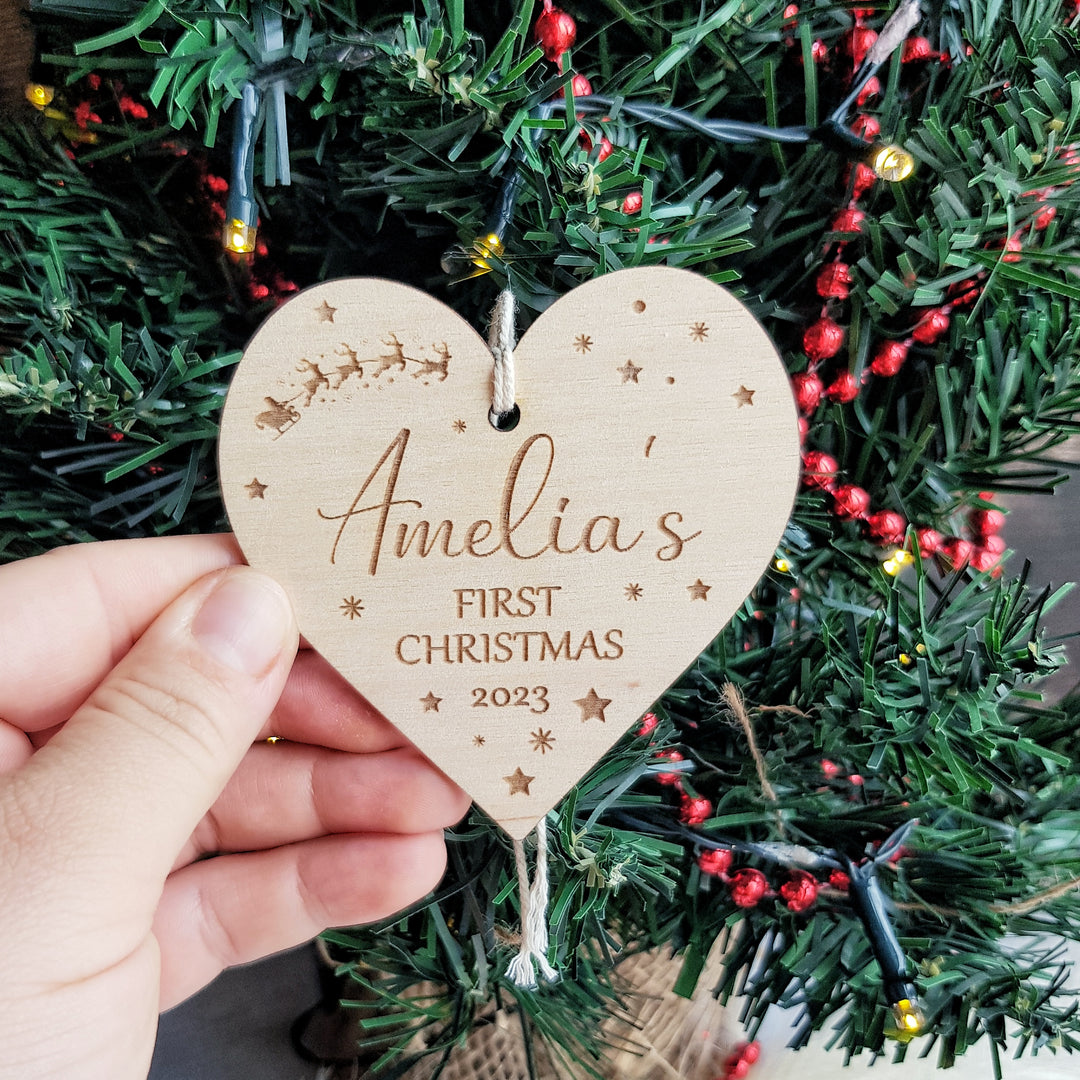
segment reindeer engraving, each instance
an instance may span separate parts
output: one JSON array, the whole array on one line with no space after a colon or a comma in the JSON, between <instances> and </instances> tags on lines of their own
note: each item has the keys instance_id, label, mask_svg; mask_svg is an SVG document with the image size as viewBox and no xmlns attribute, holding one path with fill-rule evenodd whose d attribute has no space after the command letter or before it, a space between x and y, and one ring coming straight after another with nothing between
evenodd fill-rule
<instances>
[{"instance_id":1,"label":"reindeer engraving","mask_svg":"<svg viewBox=\"0 0 1080 1080\"><path fill-rule=\"evenodd\" d=\"M362 376L363 370L358 360L357 352L343 342L339 348L335 350L335 355L348 358L346 363L337 365L336 370L338 380L334 389L339 389L346 379L353 375Z\"/></svg>"},{"instance_id":2,"label":"reindeer engraving","mask_svg":"<svg viewBox=\"0 0 1080 1080\"><path fill-rule=\"evenodd\" d=\"M264 411L259 413L255 416L255 424L258 429L271 428L276 430L275 439L300 419L300 412L287 401L281 402L267 396L263 401L270 407Z\"/></svg>"},{"instance_id":3,"label":"reindeer engraving","mask_svg":"<svg viewBox=\"0 0 1080 1080\"><path fill-rule=\"evenodd\" d=\"M394 368L404 371L406 367L406 358L403 351L404 346L398 339L395 333L391 333L388 339L383 339L384 344L390 346L393 351L391 354L380 355L378 359L379 365L371 377L376 378L384 372Z\"/></svg>"},{"instance_id":4,"label":"reindeer engraving","mask_svg":"<svg viewBox=\"0 0 1080 1080\"><path fill-rule=\"evenodd\" d=\"M420 378L427 375L437 377L439 381L445 381L448 375L448 362L452 358L445 342L439 344L433 344L432 348L440 359L436 360L409 358L421 366L410 374L415 378Z\"/></svg>"},{"instance_id":5,"label":"reindeer engraving","mask_svg":"<svg viewBox=\"0 0 1080 1080\"><path fill-rule=\"evenodd\" d=\"M301 358L296 368L299 373L309 376L301 381L306 396L303 403L305 407L310 406L315 395L321 388L330 391L330 384L327 375L321 371L318 364L306 358Z\"/></svg>"}]
</instances>

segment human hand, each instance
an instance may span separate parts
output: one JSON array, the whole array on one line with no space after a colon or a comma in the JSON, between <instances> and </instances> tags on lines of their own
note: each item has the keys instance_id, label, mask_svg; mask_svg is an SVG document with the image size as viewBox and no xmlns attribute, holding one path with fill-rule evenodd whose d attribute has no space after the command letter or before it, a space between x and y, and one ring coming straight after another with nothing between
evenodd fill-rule
<instances>
[{"instance_id":1,"label":"human hand","mask_svg":"<svg viewBox=\"0 0 1080 1080\"><path fill-rule=\"evenodd\" d=\"M297 652L297 631L285 594L268 578L244 566L230 536L125 541L70 547L0 569L0 1079L123 1080L147 1076L159 1012L197 990L224 969L302 942L328 926L357 924L387 917L434 887L445 869L442 830L466 812L468 799L310 649Z\"/></svg>"}]
</instances>

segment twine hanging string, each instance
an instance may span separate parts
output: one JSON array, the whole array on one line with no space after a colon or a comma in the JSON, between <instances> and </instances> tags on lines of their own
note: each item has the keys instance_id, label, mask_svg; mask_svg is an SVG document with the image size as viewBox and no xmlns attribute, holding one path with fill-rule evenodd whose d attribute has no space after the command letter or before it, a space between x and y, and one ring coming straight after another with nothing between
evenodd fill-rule
<instances>
[{"instance_id":1,"label":"twine hanging string","mask_svg":"<svg viewBox=\"0 0 1080 1080\"><path fill-rule=\"evenodd\" d=\"M535 827L536 857L533 879L530 885L524 843L518 839L512 841L518 882L521 926L518 954L509 963L507 973L512 982L520 988L533 989L537 987L537 970L548 983L559 977L547 958L549 939L547 914L549 891L547 823L545 815ZM508 287L500 293L491 314L488 341L493 357L492 396L489 420L498 430L508 430L515 425L518 414L515 398L515 375L514 360L516 300Z\"/></svg>"},{"instance_id":2,"label":"twine hanging string","mask_svg":"<svg viewBox=\"0 0 1080 1080\"><path fill-rule=\"evenodd\" d=\"M558 975L547 959L549 941L547 919L548 896L549 890L546 815L536 825L536 863L532 883L530 887L523 841L515 839L513 844L518 880L522 930L518 953L507 966L507 975L516 986L525 989L537 988L536 970L549 982L557 981Z\"/></svg>"},{"instance_id":3,"label":"twine hanging string","mask_svg":"<svg viewBox=\"0 0 1080 1080\"><path fill-rule=\"evenodd\" d=\"M492 311L489 328L488 343L494 359L492 378L492 403L488 418L494 426L501 429L507 427L507 420L516 413L514 360L516 300L511 290L507 287L499 295Z\"/></svg>"}]
</instances>

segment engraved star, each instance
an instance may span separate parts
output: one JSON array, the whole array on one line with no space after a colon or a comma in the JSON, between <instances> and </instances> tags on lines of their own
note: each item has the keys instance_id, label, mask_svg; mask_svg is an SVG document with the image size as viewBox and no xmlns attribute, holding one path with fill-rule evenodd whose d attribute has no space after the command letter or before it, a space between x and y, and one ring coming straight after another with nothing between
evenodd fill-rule
<instances>
[{"instance_id":1,"label":"engraved star","mask_svg":"<svg viewBox=\"0 0 1080 1080\"><path fill-rule=\"evenodd\" d=\"M539 750L543 757L548 749L553 749L553 744L556 740L550 729L546 731L541 727L536 731L530 733L530 743L534 752Z\"/></svg>"},{"instance_id":2,"label":"engraved star","mask_svg":"<svg viewBox=\"0 0 1080 1080\"><path fill-rule=\"evenodd\" d=\"M483 746L485 744L486 740L484 736L478 734L473 736L473 745L479 747Z\"/></svg>"},{"instance_id":3,"label":"engraved star","mask_svg":"<svg viewBox=\"0 0 1080 1080\"><path fill-rule=\"evenodd\" d=\"M708 337L709 327L703 322L698 322L690 325L690 336L692 341L699 342L703 341Z\"/></svg>"},{"instance_id":4,"label":"engraved star","mask_svg":"<svg viewBox=\"0 0 1080 1080\"><path fill-rule=\"evenodd\" d=\"M314 309L314 311L320 323L326 323L324 322L334 323L334 314L338 308L331 307L324 298L323 303Z\"/></svg>"},{"instance_id":5,"label":"engraved star","mask_svg":"<svg viewBox=\"0 0 1080 1080\"><path fill-rule=\"evenodd\" d=\"M502 778L510 785L508 794L512 796L513 794L522 793L530 796L529 785L536 777L524 774L519 765L513 774Z\"/></svg>"},{"instance_id":6,"label":"engraved star","mask_svg":"<svg viewBox=\"0 0 1080 1080\"><path fill-rule=\"evenodd\" d=\"M643 593L642 587L637 584L629 584L624 588L626 599L634 601L639 600Z\"/></svg>"},{"instance_id":7,"label":"engraved star","mask_svg":"<svg viewBox=\"0 0 1080 1080\"><path fill-rule=\"evenodd\" d=\"M351 596L343 600L339 608L347 618L351 621L356 618L360 618L363 608L361 600Z\"/></svg>"},{"instance_id":8,"label":"engraved star","mask_svg":"<svg viewBox=\"0 0 1080 1080\"><path fill-rule=\"evenodd\" d=\"M703 584L699 577L693 584L686 587L691 595L690 597L691 601L696 600L707 600L707 593L713 586Z\"/></svg>"},{"instance_id":9,"label":"engraved star","mask_svg":"<svg viewBox=\"0 0 1080 1080\"><path fill-rule=\"evenodd\" d=\"M249 495L249 499L264 499L264 492L268 489L268 485L259 482L257 478L253 478L252 482L243 486Z\"/></svg>"},{"instance_id":10,"label":"engraved star","mask_svg":"<svg viewBox=\"0 0 1080 1080\"><path fill-rule=\"evenodd\" d=\"M575 338L573 346L574 350L582 354L589 352L593 344L591 337L585 334L580 334Z\"/></svg>"},{"instance_id":11,"label":"engraved star","mask_svg":"<svg viewBox=\"0 0 1080 1080\"><path fill-rule=\"evenodd\" d=\"M738 404L738 409L746 405L753 406L753 396L756 391L748 389L743 385L740 385L740 389L731 395L735 398Z\"/></svg>"},{"instance_id":12,"label":"engraved star","mask_svg":"<svg viewBox=\"0 0 1080 1080\"><path fill-rule=\"evenodd\" d=\"M582 723L594 718L606 723L604 709L611 703L611 699L602 699L591 687L586 697L573 701L582 709Z\"/></svg>"},{"instance_id":13,"label":"engraved star","mask_svg":"<svg viewBox=\"0 0 1080 1080\"><path fill-rule=\"evenodd\" d=\"M424 713L431 711L439 712L439 704L443 699L435 696L433 692L429 691L428 695L418 700L424 705Z\"/></svg>"},{"instance_id":14,"label":"engraved star","mask_svg":"<svg viewBox=\"0 0 1080 1080\"><path fill-rule=\"evenodd\" d=\"M633 363L633 361L628 359L623 367L616 369L623 377L623 383L632 382L638 384L638 375L643 369Z\"/></svg>"},{"instance_id":15,"label":"engraved star","mask_svg":"<svg viewBox=\"0 0 1080 1080\"><path fill-rule=\"evenodd\" d=\"M460 419L456 419L452 424L452 429L457 433L464 433L467 427L466 423Z\"/></svg>"}]
</instances>

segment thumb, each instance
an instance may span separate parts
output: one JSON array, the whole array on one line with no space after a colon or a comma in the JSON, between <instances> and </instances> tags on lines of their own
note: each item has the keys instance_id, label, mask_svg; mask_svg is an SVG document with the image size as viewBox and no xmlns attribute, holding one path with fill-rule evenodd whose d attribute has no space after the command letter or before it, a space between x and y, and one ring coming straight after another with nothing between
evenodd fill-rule
<instances>
[{"instance_id":1,"label":"thumb","mask_svg":"<svg viewBox=\"0 0 1080 1080\"><path fill-rule=\"evenodd\" d=\"M16 803L19 819L29 827L38 858L63 867L69 876L83 871L107 896L111 885L102 879L102 865L157 892L185 841L222 790L272 710L284 686L299 640L286 594L272 579L247 567L234 567L201 579L171 603L56 736L11 778L13 789L4 793Z\"/></svg>"}]
</instances>

